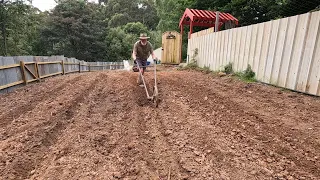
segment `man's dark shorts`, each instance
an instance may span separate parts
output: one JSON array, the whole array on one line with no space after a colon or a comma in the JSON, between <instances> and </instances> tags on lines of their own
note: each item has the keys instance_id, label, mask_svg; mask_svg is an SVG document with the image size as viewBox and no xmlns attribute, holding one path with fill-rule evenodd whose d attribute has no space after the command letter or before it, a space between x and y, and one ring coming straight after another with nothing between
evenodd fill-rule
<instances>
[{"instance_id":1,"label":"man's dark shorts","mask_svg":"<svg viewBox=\"0 0 320 180\"><path fill-rule=\"evenodd\" d=\"M147 62L147 60L143 60L137 59L136 62L138 63L139 67L143 67L144 70L146 70Z\"/></svg>"}]
</instances>

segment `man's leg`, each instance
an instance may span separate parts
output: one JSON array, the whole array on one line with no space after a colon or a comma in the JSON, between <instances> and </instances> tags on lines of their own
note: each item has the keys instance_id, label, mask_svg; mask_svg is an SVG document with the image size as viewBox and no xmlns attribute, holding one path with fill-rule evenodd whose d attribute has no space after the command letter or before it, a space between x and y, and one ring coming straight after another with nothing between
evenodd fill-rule
<instances>
[{"instance_id":1,"label":"man's leg","mask_svg":"<svg viewBox=\"0 0 320 180\"><path fill-rule=\"evenodd\" d=\"M137 58L136 62L139 66L139 71L140 71L139 73L138 74L137 84L140 85L144 82L142 82L142 76L141 78L140 73L141 71L142 74L144 74L142 66L143 66L142 60L138 59Z\"/></svg>"},{"instance_id":2,"label":"man's leg","mask_svg":"<svg viewBox=\"0 0 320 180\"><path fill-rule=\"evenodd\" d=\"M142 69L142 73L143 75L146 69L147 64L147 60L142 60L141 63L143 68Z\"/></svg>"},{"instance_id":3,"label":"man's leg","mask_svg":"<svg viewBox=\"0 0 320 180\"><path fill-rule=\"evenodd\" d=\"M144 75L145 69L146 71L147 60L137 60L137 62L139 65L140 69L139 69L142 75ZM137 80L138 85L142 85L143 81L142 83L142 77L140 76L140 72L138 76L138 82Z\"/></svg>"}]
</instances>

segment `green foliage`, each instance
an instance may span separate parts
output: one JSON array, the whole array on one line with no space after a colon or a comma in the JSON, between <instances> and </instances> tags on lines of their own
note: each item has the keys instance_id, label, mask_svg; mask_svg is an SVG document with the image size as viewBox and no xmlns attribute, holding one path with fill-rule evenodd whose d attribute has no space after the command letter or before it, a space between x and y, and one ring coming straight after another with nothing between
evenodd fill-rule
<instances>
[{"instance_id":1,"label":"green foliage","mask_svg":"<svg viewBox=\"0 0 320 180\"><path fill-rule=\"evenodd\" d=\"M192 56L190 60L190 63L198 64L197 63L196 57L198 56L198 48L195 48L194 50L194 54Z\"/></svg>"},{"instance_id":2,"label":"green foliage","mask_svg":"<svg viewBox=\"0 0 320 180\"><path fill-rule=\"evenodd\" d=\"M212 72L213 71L211 71L209 66L205 66L200 70L206 74L208 74Z\"/></svg>"},{"instance_id":3,"label":"green foliage","mask_svg":"<svg viewBox=\"0 0 320 180\"><path fill-rule=\"evenodd\" d=\"M249 25L267 21L283 17L286 17L305 13L317 8L319 5L319 0L308 0L304 1L303 7L300 0L194 0L192 8L200 9L204 9L217 10L224 12L228 12L234 16L239 20L241 26Z\"/></svg>"},{"instance_id":4,"label":"green foliage","mask_svg":"<svg viewBox=\"0 0 320 180\"><path fill-rule=\"evenodd\" d=\"M99 5L92 3L87 3L83 1L71 0L65 0L58 4L48 18L46 25L41 31L41 40L40 44L46 44L44 51L47 55L61 54L66 56L88 61L102 61L106 56L106 45L104 44L105 32L105 22L103 17L100 13L102 9Z\"/></svg>"},{"instance_id":5,"label":"green foliage","mask_svg":"<svg viewBox=\"0 0 320 180\"><path fill-rule=\"evenodd\" d=\"M129 19L130 19L128 14L124 13L126 14L120 14L116 13L116 14L112 16L108 23L108 26L112 28L115 27L126 25L129 21Z\"/></svg>"},{"instance_id":6,"label":"green foliage","mask_svg":"<svg viewBox=\"0 0 320 180\"><path fill-rule=\"evenodd\" d=\"M150 41L156 49L161 46L161 37L163 32L174 30L180 32L179 23L181 17L186 8L191 8L209 10L217 10L230 13L240 20L240 26L252 24L303 13L319 8L319 4L317 0L306 0L304 6L300 6L301 1L295 0L181 0L99 0L98 3L92 3L87 0L55 0L58 4L51 12L42 12L32 6L25 0L0 0L0 55L64 55L70 57L74 57L88 61L119 61L130 58L133 45L138 39L139 33L146 32L151 37ZM185 60L187 53L187 46L189 27L185 27L183 33L182 56ZM194 31L202 30L204 27L194 27Z\"/></svg>"},{"instance_id":7,"label":"green foliage","mask_svg":"<svg viewBox=\"0 0 320 180\"><path fill-rule=\"evenodd\" d=\"M206 74L208 74L212 72L213 71L211 71L209 66L205 66L202 68L197 65L197 61L196 58L198 55L198 48L196 48L195 50L194 48L194 53L190 60L190 62L184 67L179 68L179 70L193 70L200 71Z\"/></svg>"},{"instance_id":8,"label":"green foliage","mask_svg":"<svg viewBox=\"0 0 320 180\"><path fill-rule=\"evenodd\" d=\"M179 24L181 16L182 16L186 8L192 8L193 6L194 0L156 0L156 5L158 17L160 17L160 20L157 26L157 29L162 33L166 31L176 31L180 32ZM187 51L188 37L189 28L185 27L184 29L182 43L182 59L186 59L187 55ZM204 9L203 6L202 9Z\"/></svg>"},{"instance_id":9,"label":"green foliage","mask_svg":"<svg viewBox=\"0 0 320 180\"><path fill-rule=\"evenodd\" d=\"M206 66L205 66L202 68L197 65L198 64L192 63L190 63L184 67L181 67L177 69L180 70L192 70L201 72L207 74L209 74L213 72L214 71L210 70L210 67Z\"/></svg>"},{"instance_id":10,"label":"green foliage","mask_svg":"<svg viewBox=\"0 0 320 180\"><path fill-rule=\"evenodd\" d=\"M255 76L255 72L252 71L254 70L252 70L250 65L248 63L248 65L245 71L241 72L234 73L242 80L248 82L254 82L256 81Z\"/></svg>"},{"instance_id":11,"label":"green foliage","mask_svg":"<svg viewBox=\"0 0 320 180\"><path fill-rule=\"evenodd\" d=\"M141 33L148 33L148 29L145 25L140 22L131 22L127 24L123 27L123 29L126 33L130 33L131 34L136 35L137 38Z\"/></svg>"},{"instance_id":12,"label":"green foliage","mask_svg":"<svg viewBox=\"0 0 320 180\"><path fill-rule=\"evenodd\" d=\"M136 36L133 35L125 32L121 27L115 27L117 28L112 28L108 30L108 34L106 38L105 43L107 46L109 50L107 54L107 59L110 61L114 60L112 59L124 60L129 58L132 52L130 51L132 48L136 40Z\"/></svg>"},{"instance_id":13,"label":"green foliage","mask_svg":"<svg viewBox=\"0 0 320 180\"><path fill-rule=\"evenodd\" d=\"M155 29L157 25L157 23L159 19L156 12L155 5L153 0L108 0L105 7L105 15L113 22L110 24L120 23L119 26L124 25L130 22L140 22L146 26L150 29ZM120 20L117 23L116 20ZM112 17L115 16L116 14L116 17Z\"/></svg>"},{"instance_id":14,"label":"green foliage","mask_svg":"<svg viewBox=\"0 0 320 180\"><path fill-rule=\"evenodd\" d=\"M244 72L244 77L247 79L251 79L255 77L255 71L254 73L250 65L248 63L248 65L245 71Z\"/></svg>"},{"instance_id":15,"label":"green foliage","mask_svg":"<svg viewBox=\"0 0 320 180\"><path fill-rule=\"evenodd\" d=\"M193 1L191 0L156 0L156 5L158 16L161 17L157 27L161 32L176 30L176 31L180 31L179 27L179 23L180 19L186 8L190 7L191 6Z\"/></svg>"},{"instance_id":16,"label":"green foliage","mask_svg":"<svg viewBox=\"0 0 320 180\"><path fill-rule=\"evenodd\" d=\"M189 63L185 68L186 70L189 69L195 70L199 68L197 64L193 62L194 63Z\"/></svg>"},{"instance_id":17,"label":"green foliage","mask_svg":"<svg viewBox=\"0 0 320 180\"><path fill-rule=\"evenodd\" d=\"M37 37L37 31L42 21L42 14L36 9L29 5L25 4L25 2L21 0L10 1L6 0L7 1L0 1L0 26L1 31L0 46L0 55L17 55L15 54L24 55L28 55L33 53L34 39L38 38Z\"/></svg>"},{"instance_id":18,"label":"green foliage","mask_svg":"<svg viewBox=\"0 0 320 180\"><path fill-rule=\"evenodd\" d=\"M227 74L232 74L233 72L233 65L231 62L227 64L224 68L224 72Z\"/></svg>"},{"instance_id":19,"label":"green foliage","mask_svg":"<svg viewBox=\"0 0 320 180\"><path fill-rule=\"evenodd\" d=\"M196 58L198 55L198 48L197 48L193 50L195 51L194 52L191 58L189 63L183 68L180 69L182 70L202 70L200 69L202 68L198 67Z\"/></svg>"}]
</instances>

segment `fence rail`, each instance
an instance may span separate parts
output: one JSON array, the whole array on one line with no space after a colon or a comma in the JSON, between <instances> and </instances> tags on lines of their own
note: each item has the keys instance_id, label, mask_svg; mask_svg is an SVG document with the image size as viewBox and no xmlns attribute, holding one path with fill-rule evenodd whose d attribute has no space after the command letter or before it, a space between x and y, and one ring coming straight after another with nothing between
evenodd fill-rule
<instances>
[{"instance_id":1,"label":"fence rail","mask_svg":"<svg viewBox=\"0 0 320 180\"><path fill-rule=\"evenodd\" d=\"M188 42L188 57L197 61L198 65L202 67L206 66L215 71L223 69L228 63L232 63L235 71L244 71L249 63L256 74L257 80L266 83L309 94L320 96L320 11L309 13L300 15L276 20L249 26L242 27L209 34L203 33L192 34Z\"/></svg>"},{"instance_id":2,"label":"fence rail","mask_svg":"<svg viewBox=\"0 0 320 180\"><path fill-rule=\"evenodd\" d=\"M124 67L123 62L90 62L80 61L74 58L67 58L63 56L53 56L49 57L35 56L26 56L4 57L0 57L0 92L8 92L17 87L36 81L41 81L41 79L57 75L63 75L71 73L91 72L95 71L108 70L123 69Z\"/></svg>"}]
</instances>

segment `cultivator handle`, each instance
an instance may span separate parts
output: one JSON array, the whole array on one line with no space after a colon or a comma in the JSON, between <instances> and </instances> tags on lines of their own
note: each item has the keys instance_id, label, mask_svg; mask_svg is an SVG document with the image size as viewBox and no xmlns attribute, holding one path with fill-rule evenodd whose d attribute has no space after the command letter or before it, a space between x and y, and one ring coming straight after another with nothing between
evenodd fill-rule
<instances>
[{"instance_id":1,"label":"cultivator handle","mask_svg":"<svg viewBox=\"0 0 320 180\"><path fill-rule=\"evenodd\" d=\"M136 63L138 68L139 73L139 77L140 75L146 92L147 98L148 100L152 100L155 104L157 108L158 106L160 101L158 97L157 79L156 68L156 64L157 60L154 60L155 64L154 62L154 78L155 82L153 83L155 83L153 89L153 95L151 96L149 96L149 94L146 84L144 77L142 74L140 69L144 67L142 65L140 68L139 63Z\"/></svg>"}]
</instances>

